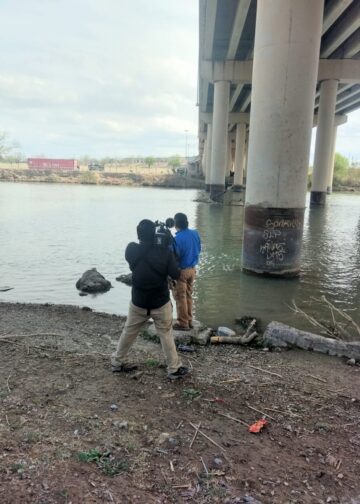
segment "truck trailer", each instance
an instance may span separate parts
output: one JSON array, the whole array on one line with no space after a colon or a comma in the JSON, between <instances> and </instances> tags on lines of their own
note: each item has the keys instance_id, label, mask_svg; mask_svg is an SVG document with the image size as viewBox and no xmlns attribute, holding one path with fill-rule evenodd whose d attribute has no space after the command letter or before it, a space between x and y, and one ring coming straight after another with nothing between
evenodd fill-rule
<instances>
[{"instance_id":1,"label":"truck trailer","mask_svg":"<svg viewBox=\"0 0 360 504\"><path fill-rule=\"evenodd\" d=\"M78 162L76 159L57 159L35 158L29 158L27 161L28 169L33 170L43 170L66 171L73 171L79 169Z\"/></svg>"}]
</instances>

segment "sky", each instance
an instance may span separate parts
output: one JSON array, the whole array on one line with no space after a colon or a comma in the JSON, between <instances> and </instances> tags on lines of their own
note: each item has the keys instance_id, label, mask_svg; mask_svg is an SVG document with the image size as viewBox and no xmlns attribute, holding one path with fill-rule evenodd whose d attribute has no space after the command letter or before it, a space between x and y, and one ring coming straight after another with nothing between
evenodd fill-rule
<instances>
[{"instance_id":1,"label":"sky","mask_svg":"<svg viewBox=\"0 0 360 504\"><path fill-rule=\"evenodd\" d=\"M28 156L44 155L50 157L99 157L158 156L185 155L187 143L189 156L197 154L197 125L198 0L0 0L1 15L0 30L0 131L6 131L10 140L19 142L21 151ZM360 159L360 110L349 115L348 123L338 128L337 151L354 159Z\"/></svg>"}]
</instances>

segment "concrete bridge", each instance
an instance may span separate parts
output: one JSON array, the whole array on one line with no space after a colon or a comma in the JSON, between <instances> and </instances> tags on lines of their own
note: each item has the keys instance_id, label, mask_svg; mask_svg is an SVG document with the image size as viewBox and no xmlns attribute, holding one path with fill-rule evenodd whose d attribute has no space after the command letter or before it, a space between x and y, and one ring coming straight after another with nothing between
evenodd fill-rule
<instances>
[{"instance_id":1,"label":"concrete bridge","mask_svg":"<svg viewBox=\"0 0 360 504\"><path fill-rule=\"evenodd\" d=\"M225 187L225 178L234 167L234 189L241 190L246 166L246 189L243 258L243 269L256 273L283 276L295 276L299 272L312 126L317 126L317 131L311 195L311 205L325 205L326 195L331 191L337 128L347 120L347 113L360 107L360 1L354 0L199 0L200 7L199 74L199 141L206 186L213 200L221 200Z\"/></svg>"}]
</instances>

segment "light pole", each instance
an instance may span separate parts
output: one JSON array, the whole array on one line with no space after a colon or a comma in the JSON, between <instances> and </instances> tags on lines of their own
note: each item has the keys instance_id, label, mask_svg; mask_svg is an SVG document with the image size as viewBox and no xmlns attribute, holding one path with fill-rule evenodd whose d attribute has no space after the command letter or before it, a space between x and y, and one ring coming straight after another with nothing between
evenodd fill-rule
<instances>
[{"instance_id":1,"label":"light pole","mask_svg":"<svg viewBox=\"0 0 360 504\"><path fill-rule=\"evenodd\" d=\"M185 134L185 155L186 165L188 162L188 130L186 130L188 129L184 130Z\"/></svg>"}]
</instances>

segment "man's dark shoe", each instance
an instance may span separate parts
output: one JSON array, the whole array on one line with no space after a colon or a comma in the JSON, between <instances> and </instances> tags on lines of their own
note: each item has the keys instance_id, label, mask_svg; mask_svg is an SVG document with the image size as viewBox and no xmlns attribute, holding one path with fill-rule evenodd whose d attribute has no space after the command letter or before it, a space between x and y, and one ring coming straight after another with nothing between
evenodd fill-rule
<instances>
[{"instance_id":1,"label":"man's dark shoe","mask_svg":"<svg viewBox=\"0 0 360 504\"><path fill-rule=\"evenodd\" d=\"M134 371L138 369L138 366L135 364L122 364L120 365L112 365L112 372L116 373L117 372L122 372L126 373Z\"/></svg>"},{"instance_id":2,"label":"man's dark shoe","mask_svg":"<svg viewBox=\"0 0 360 504\"><path fill-rule=\"evenodd\" d=\"M181 366L177 371L172 373L168 373L167 376L169 380L176 380L180 379L184 377L189 373L189 369L187 367L183 366Z\"/></svg>"},{"instance_id":3,"label":"man's dark shoe","mask_svg":"<svg viewBox=\"0 0 360 504\"><path fill-rule=\"evenodd\" d=\"M179 331L189 331L189 326L183 326L178 323L176 323L173 325L173 329Z\"/></svg>"}]
</instances>

